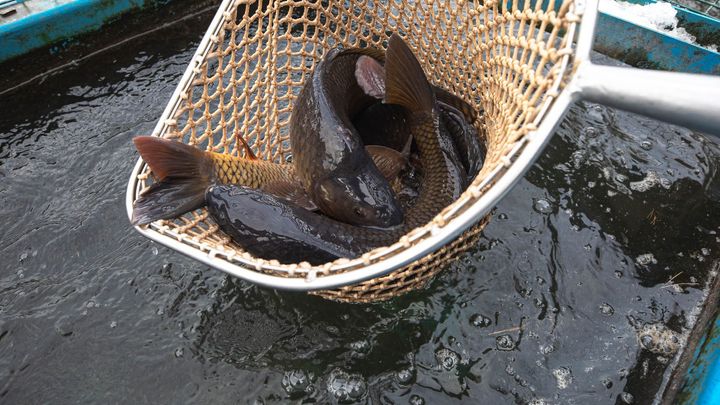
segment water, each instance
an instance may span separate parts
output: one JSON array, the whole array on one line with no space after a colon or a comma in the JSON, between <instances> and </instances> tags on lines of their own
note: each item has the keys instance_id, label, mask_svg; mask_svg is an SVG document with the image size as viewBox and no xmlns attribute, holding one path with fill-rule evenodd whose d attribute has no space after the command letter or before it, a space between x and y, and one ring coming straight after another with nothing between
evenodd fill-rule
<instances>
[{"instance_id":1,"label":"water","mask_svg":"<svg viewBox=\"0 0 720 405\"><path fill-rule=\"evenodd\" d=\"M126 44L32 87L25 87L0 101L4 115L0 124L0 344L0 401L4 403L332 403L532 403L536 404L647 403L656 395L692 322L691 314L702 301L709 271L718 260L719 200L718 176L719 147L688 131L593 104L575 106L539 161L511 193L501 201L477 248L423 290L386 303L366 305L337 304L306 295L263 289L226 276L145 239L130 228L124 207L125 185L137 157L130 141L133 136L150 132L188 62L209 19L205 15L178 28ZM653 171L660 180L634 187Z\"/></svg>"}]
</instances>

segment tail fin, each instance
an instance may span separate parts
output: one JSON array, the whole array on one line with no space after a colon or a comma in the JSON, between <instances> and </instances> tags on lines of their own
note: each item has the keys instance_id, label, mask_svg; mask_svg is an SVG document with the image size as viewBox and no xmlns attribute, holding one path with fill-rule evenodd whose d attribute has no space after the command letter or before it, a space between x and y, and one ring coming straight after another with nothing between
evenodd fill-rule
<instances>
[{"instance_id":1,"label":"tail fin","mask_svg":"<svg viewBox=\"0 0 720 405\"><path fill-rule=\"evenodd\" d=\"M212 161L206 153L189 145L156 137L143 136L134 138L134 143L144 161L148 164L156 177L157 181L134 202L132 225L140 225L147 224L156 220L173 218L200 207L204 204L204 195L213 178Z\"/></svg>"},{"instance_id":2,"label":"tail fin","mask_svg":"<svg viewBox=\"0 0 720 405\"><path fill-rule=\"evenodd\" d=\"M408 46L397 34L393 34L390 38L385 60L385 84L386 90L384 102L401 105L414 112L431 111L435 104L433 89L428 81L420 64Z\"/></svg>"}]
</instances>

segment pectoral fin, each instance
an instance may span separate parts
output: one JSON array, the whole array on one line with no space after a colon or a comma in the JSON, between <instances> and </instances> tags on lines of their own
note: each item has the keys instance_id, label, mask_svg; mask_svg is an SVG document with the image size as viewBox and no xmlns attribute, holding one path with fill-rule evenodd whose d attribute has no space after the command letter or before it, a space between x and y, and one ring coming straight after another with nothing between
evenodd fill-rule
<instances>
[{"instance_id":1,"label":"pectoral fin","mask_svg":"<svg viewBox=\"0 0 720 405\"><path fill-rule=\"evenodd\" d=\"M310 211L314 211L318 209L314 202L310 198L299 181L275 181L264 185L261 190L295 204Z\"/></svg>"},{"instance_id":2,"label":"pectoral fin","mask_svg":"<svg viewBox=\"0 0 720 405\"><path fill-rule=\"evenodd\" d=\"M403 155L403 153L387 147L378 145L369 145L365 148L375 164L384 177L390 182L394 180L406 166L408 162L407 157Z\"/></svg>"},{"instance_id":3,"label":"pectoral fin","mask_svg":"<svg viewBox=\"0 0 720 405\"><path fill-rule=\"evenodd\" d=\"M359 86L360 86L367 95L380 99L384 98L385 92L385 72L383 67L375 58L363 55L358 58L356 63L355 76Z\"/></svg>"}]
</instances>

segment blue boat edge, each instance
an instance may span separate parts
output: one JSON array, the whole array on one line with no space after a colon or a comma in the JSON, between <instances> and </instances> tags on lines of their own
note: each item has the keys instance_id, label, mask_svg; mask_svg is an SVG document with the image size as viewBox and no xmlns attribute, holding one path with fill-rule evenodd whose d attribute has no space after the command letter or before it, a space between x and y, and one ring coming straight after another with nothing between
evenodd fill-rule
<instances>
[{"instance_id":1,"label":"blue boat edge","mask_svg":"<svg viewBox=\"0 0 720 405\"><path fill-rule=\"evenodd\" d=\"M64 40L68 40L80 34L98 30L106 24L127 13L148 7L167 3L172 0L72 0L66 3L51 7L46 9L0 25L0 63L7 61L42 47L55 45Z\"/></svg>"}]
</instances>

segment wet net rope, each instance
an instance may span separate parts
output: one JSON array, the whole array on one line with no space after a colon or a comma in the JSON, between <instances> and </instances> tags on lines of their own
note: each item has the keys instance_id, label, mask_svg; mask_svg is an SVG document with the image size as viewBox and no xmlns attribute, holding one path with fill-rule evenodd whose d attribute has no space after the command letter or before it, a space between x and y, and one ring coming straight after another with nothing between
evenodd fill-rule
<instances>
[{"instance_id":1,"label":"wet net rope","mask_svg":"<svg viewBox=\"0 0 720 405\"><path fill-rule=\"evenodd\" d=\"M211 28L209 46L191 62L192 75L171 104L171 112L159 135L217 152L241 156L246 152L236 138L242 135L259 158L279 162L292 161L288 130L293 103L303 84L325 52L338 45L384 47L393 31L399 33L413 49L430 81L458 95L484 114L474 123L487 147L486 161L480 173L460 198L425 225L411 231L391 246L375 249L355 259L342 259L319 266L300 263L288 265L251 256L220 231L203 208L177 219L157 221L149 229L174 239L189 247L245 268L274 276L312 279L342 272L361 271L364 267L396 255L450 223L477 200L507 168L522 148L570 77L574 66L571 34L580 20L571 1L532 1L507 3L454 0L390 1L258 1L239 0L223 2L220 17ZM452 242L420 260L381 277L333 290L312 292L331 299L360 302L382 300L425 286L431 278L476 244L488 217L468 228ZM145 165L137 177L136 196L151 184L151 174Z\"/></svg>"}]
</instances>

